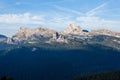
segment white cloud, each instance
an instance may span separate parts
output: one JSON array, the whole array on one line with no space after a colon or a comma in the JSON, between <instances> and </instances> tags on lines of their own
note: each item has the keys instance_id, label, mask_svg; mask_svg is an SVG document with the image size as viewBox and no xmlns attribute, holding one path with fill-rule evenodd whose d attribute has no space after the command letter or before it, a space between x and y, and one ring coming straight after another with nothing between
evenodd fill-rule
<instances>
[{"instance_id":1,"label":"white cloud","mask_svg":"<svg viewBox=\"0 0 120 80\"><path fill-rule=\"evenodd\" d=\"M1 14L0 17L0 23L13 24L18 24L16 23L21 24L43 24L42 19L43 21L43 16L34 16L29 13L26 13L22 14Z\"/></svg>"},{"instance_id":2,"label":"white cloud","mask_svg":"<svg viewBox=\"0 0 120 80\"><path fill-rule=\"evenodd\" d=\"M99 17L79 17L75 19L80 22L81 25L91 30L100 29L106 29L114 31L116 31L120 32L120 26L119 28L120 24L120 21L110 20L103 19Z\"/></svg>"}]
</instances>

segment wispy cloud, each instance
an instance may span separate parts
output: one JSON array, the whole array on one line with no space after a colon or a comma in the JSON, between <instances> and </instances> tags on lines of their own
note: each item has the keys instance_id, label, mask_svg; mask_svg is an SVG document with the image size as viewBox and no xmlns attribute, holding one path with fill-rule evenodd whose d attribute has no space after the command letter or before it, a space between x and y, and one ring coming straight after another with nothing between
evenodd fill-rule
<instances>
[{"instance_id":1,"label":"wispy cloud","mask_svg":"<svg viewBox=\"0 0 120 80\"><path fill-rule=\"evenodd\" d=\"M79 11L67 8L56 5L53 5L54 7L60 10L67 12L73 13L79 15L83 15L83 13Z\"/></svg>"},{"instance_id":2,"label":"wispy cloud","mask_svg":"<svg viewBox=\"0 0 120 80\"><path fill-rule=\"evenodd\" d=\"M104 3L96 7L89 11L85 13L83 13L77 10L71 9L64 7L59 6L57 5L53 5L54 7L58 9L63 11L72 13L82 16L93 16L99 12L103 10L101 9L105 9L104 8L107 4L107 2Z\"/></svg>"},{"instance_id":3,"label":"wispy cloud","mask_svg":"<svg viewBox=\"0 0 120 80\"><path fill-rule=\"evenodd\" d=\"M67 0L62 0L58 1L48 1L44 3L41 3L44 5L53 4L65 2Z\"/></svg>"},{"instance_id":4,"label":"wispy cloud","mask_svg":"<svg viewBox=\"0 0 120 80\"><path fill-rule=\"evenodd\" d=\"M103 17L95 16L100 14L98 13L101 12L101 13L104 12L105 7L108 5L108 2L106 2L100 5L85 13L85 16L81 16L76 18L76 22L77 20L80 24L81 25L84 27L85 27L91 30L100 29L108 29L114 31L118 31L119 33L120 29L119 27L120 23L120 20L116 20L104 19ZM116 16L118 16L117 14Z\"/></svg>"},{"instance_id":5,"label":"wispy cloud","mask_svg":"<svg viewBox=\"0 0 120 80\"><path fill-rule=\"evenodd\" d=\"M20 2L16 2L15 5L22 5L24 3Z\"/></svg>"},{"instance_id":6,"label":"wispy cloud","mask_svg":"<svg viewBox=\"0 0 120 80\"><path fill-rule=\"evenodd\" d=\"M99 12L101 12L101 13L105 11L107 9L105 9L108 4L109 0L108 2L103 3L100 5L99 5L96 7L87 12L83 13L79 11L72 9L70 9L68 8L55 5L53 6L60 10L67 12L73 13L78 15L74 21L71 20L73 19L68 19L70 20L74 23L76 23L80 25L85 28L90 29L88 30L103 29L107 29L115 31L119 31L118 32L120 31L119 24L120 26L120 21L119 20L115 20L105 19L101 17L95 15L100 15ZM115 15L118 16L120 15Z\"/></svg>"},{"instance_id":7,"label":"wispy cloud","mask_svg":"<svg viewBox=\"0 0 120 80\"><path fill-rule=\"evenodd\" d=\"M53 5L59 3L67 2L71 0L60 0L58 1L44 1L39 3L39 5L44 5L48 6L49 5ZM33 5L33 3L27 2L15 2L14 6L15 5L18 5L16 6L23 5Z\"/></svg>"},{"instance_id":8,"label":"wispy cloud","mask_svg":"<svg viewBox=\"0 0 120 80\"><path fill-rule=\"evenodd\" d=\"M100 5L91 10L86 13L87 16L93 16L98 12L102 10L100 9L103 9L107 4L108 3L104 3Z\"/></svg>"}]
</instances>

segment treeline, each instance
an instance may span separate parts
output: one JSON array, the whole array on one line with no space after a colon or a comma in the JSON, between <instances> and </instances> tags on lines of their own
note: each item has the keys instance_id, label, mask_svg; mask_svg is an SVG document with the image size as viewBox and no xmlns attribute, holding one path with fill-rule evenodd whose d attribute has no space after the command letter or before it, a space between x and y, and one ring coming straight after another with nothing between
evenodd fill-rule
<instances>
[{"instance_id":1,"label":"treeline","mask_svg":"<svg viewBox=\"0 0 120 80\"><path fill-rule=\"evenodd\" d=\"M115 72L102 73L91 75L79 77L74 78L73 80L120 80L120 71L113 71Z\"/></svg>"},{"instance_id":2,"label":"treeline","mask_svg":"<svg viewBox=\"0 0 120 80\"><path fill-rule=\"evenodd\" d=\"M10 77L9 77L3 76L5 77L1 77L0 80L14 80Z\"/></svg>"}]
</instances>

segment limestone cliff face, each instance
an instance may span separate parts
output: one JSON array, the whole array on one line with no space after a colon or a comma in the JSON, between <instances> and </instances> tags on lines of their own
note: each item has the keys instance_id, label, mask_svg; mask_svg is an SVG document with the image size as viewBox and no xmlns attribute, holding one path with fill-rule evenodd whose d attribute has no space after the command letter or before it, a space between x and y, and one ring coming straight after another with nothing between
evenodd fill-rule
<instances>
[{"instance_id":1,"label":"limestone cliff face","mask_svg":"<svg viewBox=\"0 0 120 80\"><path fill-rule=\"evenodd\" d=\"M67 40L64 38L65 37L58 32L47 28L38 28L34 29L24 28L20 28L18 32L10 39L8 39L8 43L9 42L13 43L11 41L19 42L28 41L28 40L32 41L37 40L45 42L50 42L48 43L53 42L63 42L67 43Z\"/></svg>"}]
</instances>

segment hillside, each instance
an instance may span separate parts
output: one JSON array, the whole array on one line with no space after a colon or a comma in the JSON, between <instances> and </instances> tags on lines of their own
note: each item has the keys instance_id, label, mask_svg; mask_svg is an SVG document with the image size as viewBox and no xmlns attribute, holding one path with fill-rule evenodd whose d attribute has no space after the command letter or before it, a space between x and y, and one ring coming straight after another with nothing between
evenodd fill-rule
<instances>
[{"instance_id":1,"label":"hillside","mask_svg":"<svg viewBox=\"0 0 120 80\"><path fill-rule=\"evenodd\" d=\"M99 72L106 72L116 70L120 70L120 62L119 64L120 58L120 52L116 51L111 48L99 45L100 46L95 46L91 45L85 49L52 49L47 49L34 46L27 46L15 48L14 49L4 50L0 51L0 64L1 64L0 68L0 72L1 76L10 76L15 80L70 80L74 77L81 75L85 75L88 74L88 75Z\"/></svg>"}]
</instances>

